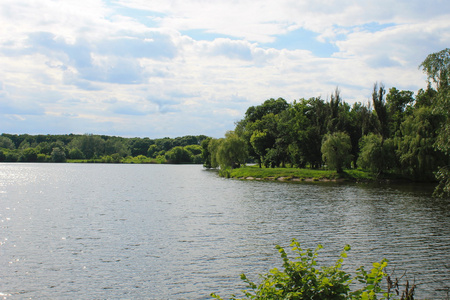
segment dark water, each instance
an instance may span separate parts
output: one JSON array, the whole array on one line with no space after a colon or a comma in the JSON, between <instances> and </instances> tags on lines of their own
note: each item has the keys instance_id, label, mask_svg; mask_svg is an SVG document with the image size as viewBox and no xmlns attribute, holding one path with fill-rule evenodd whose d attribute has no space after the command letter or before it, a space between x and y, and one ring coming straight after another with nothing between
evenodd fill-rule
<instances>
[{"instance_id":1,"label":"dark water","mask_svg":"<svg viewBox=\"0 0 450 300\"><path fill-rule=\"evenodd\" d=\"M418 298L445 299L450 283L450 201L428 197L432 190L426 185L404 185L304 184L241 181L218 178L216 173L202 170L201 166L66 164L0 164L0 298L13 299L34 298L77 299L207 299L212 291L225 297L243 288L239 276L243 272L256 281L257 275L279 265L281 261L274 247L278 244L287 247L294 237L305 247L315 247L319 242L325 246L320 255L324 264L333 264L345 244L353 246L345 265L349 271L387 257L391 261L389 270L400 276L406 271L405 278L416 281Z\"/></svg>"}]
</instances>

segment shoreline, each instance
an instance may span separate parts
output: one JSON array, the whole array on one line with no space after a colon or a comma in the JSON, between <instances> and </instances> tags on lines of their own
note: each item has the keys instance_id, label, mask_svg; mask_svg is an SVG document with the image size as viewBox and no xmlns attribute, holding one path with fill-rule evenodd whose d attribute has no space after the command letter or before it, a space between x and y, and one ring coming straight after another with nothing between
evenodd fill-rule
<instances>
[{"instance_id":1,"label":"shoreline","mask_svg":"<svg viewBox=\"0 0 450 300\"><path fill-rule=\"evenodd\" d=\"M258 181L270 181L291 182L351 182L353 181L343 178L336 178L332 179L328 178L315 178L311 177L305 178L286 176L275 177L273 176L264 178L258 177L246 176L248 177L234 177L232 178L241 180Z\"/></svg>"},{"instance_id":2,"label":"shoreline","mask_svg":"<svg viewBox=\"0 0 450 300\"><path fill-rule=\"evenodd\" d=\"M337 173L336 171L328 170L305 169L291 168L261 168L254 166L246 166L236 169L234 169L224 173L222 176L239 180L258 181L296 182L323 182L342 183L346 182L351 183L415 183L438 183L435 181L419 181L408 178L398 174L386 174L377 177L376 175L369 171L357 169L348 169L341 173Z\"/></svg>"}]
</instances>

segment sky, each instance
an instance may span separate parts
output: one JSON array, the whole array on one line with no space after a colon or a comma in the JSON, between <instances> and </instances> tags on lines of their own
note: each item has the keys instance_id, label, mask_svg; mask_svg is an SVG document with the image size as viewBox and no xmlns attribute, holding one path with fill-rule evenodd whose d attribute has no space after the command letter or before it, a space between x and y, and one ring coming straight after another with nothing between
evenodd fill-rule
<instances>
[{"instance_id":1,"label":"sky","mask_svg":"<svg viewBox=\"0 0 450 300\"><path fill-rule=\"evenodd\" d=\"M450 47L450 0L315 0L257 0L1 0L0 5L0 133L26 134L99 134L128 137L172 138L189 135L221 137L243 117L248 107L262 104L266 99L283 97L288 103L300 98L321 97L326 100L338 86L345 102L351 104L355 102L368 103L374 83L382 82L387 89L391 87L415 92L427 86L426 76L419 67L427 55Z\"/></svg>"}]
</instances>

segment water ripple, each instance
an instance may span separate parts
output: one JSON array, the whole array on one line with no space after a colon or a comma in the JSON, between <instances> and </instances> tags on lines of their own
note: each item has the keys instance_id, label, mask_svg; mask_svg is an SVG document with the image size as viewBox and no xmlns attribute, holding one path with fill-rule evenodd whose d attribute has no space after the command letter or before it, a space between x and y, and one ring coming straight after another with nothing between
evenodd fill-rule
<instances>
[{"instance_id":1,"label":"water ripple","mask_svg":"<svg viewBox=\"0 0 450 300\"><path fill-rule=\"evenodd\" d=\"M389 269L418 283L417 297L439 299L445 297L450 279L450 206L447 200L430 198L430 186L368 185L264 182L228 180L217 177L215 173L202 170L200 166L40 164L0 164L0 279L0 295L4 298L55 298L62 299L87 298L208 299L211 291L227 296L244 288L238 276L244 272L257 281L257 274L281 264L275 245L288 246L292 238L297 238L303 246L313 248L319 243L324 244L319 260L327 265L334 262L345 244L353 245L345 266L348 271L387 257L390 261Z\"/></svg>"}]
</instances>

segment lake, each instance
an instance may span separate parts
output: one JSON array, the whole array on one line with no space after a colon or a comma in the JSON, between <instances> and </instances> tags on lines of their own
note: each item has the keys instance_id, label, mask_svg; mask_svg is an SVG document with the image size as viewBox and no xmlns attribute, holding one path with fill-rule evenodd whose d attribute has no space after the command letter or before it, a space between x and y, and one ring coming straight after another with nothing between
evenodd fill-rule
<instances>
[{"instance_id":1,"label":"lake","mask_svg":"<svg viewBox=\"0 0 450 300\"><path fill-rule=\"evenodd\" d=\"M399 277L406 271L405 278L418 284L416 298L446 299L450 283L450 203L448 199L433 199L431 186L418 184L381 184L293 183L246 181L219 178L216 172L204 170L200 165L54 164L41 164L1 163L0 169L0 298L13 299L34 298L75 299L208 299L212 291L226 298L244 287L239 277L242 272L257 281L258 275L282 264L274 245L288 247L292 238L296 238L304 247L315 248L320 242L324 246L319 255L320 261L329 265L334 263L345 244L350 244L352 248L345 262L345 269L354 271L360 264L370 268L371 263L386 258L390 261L388 271Z\"/></svg>"}]
</instances>

